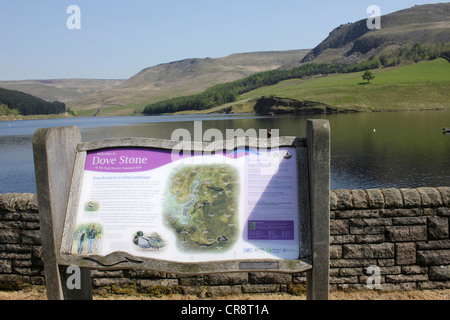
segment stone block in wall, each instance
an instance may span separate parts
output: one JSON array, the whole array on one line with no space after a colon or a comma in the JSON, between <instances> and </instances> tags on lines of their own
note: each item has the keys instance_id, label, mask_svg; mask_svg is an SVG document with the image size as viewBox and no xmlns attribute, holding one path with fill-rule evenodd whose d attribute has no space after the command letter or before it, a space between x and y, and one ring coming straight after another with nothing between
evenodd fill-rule
<instances>
[{"instance_id":1,"label":"stone block in wall","mask_svg":"<svg viewBox=\"0 0 450 320\"><path fill-rule=\"evenodd\" d=\"M384 201L384 197L380 189L367 189L366 191L369 201L369 207L372 208L384 208L385 203Z\"/></svg>"},{"instance_id":2,"label":"stone block in wall","mask_svg":"<svg viewBox=\"0 0 450 320\"><path fill-rule=\"evenodd\" d=\"M3 221L0 221L0 233L2 229L21 229L25 226L24 225L23 221L13 220L7 220Z\"/></svg>"},{"instance_id":3,"label":"stone block in wall","mask_svg":"<svg viewBox=\"0 0 450 320\"><path fill-rule=\"evenodd\" d=\"M22 287L24 282L22 276L14 274L0 274L0 287L1 289L12 290L20 290Z\"/></svg>"},{"instance_id":4,"label":"stone block in wall","mask_svg":"<svg viewBox=\"0 0 450 320\"><path fill-rule=\"evenodd\" d=\"M399 189L403 196L404 207L408 208L413 207L417 207L421 206L421 200L419 192L415 189L410 189L403 188Z\"/></svg>"},{"instance_id":5,"label":"stone block in wall","mask_svg":"<svg viewBox=\"0 0 450 320\"><path fill-rule=\"evenodd\" d=\"M387 275L385 276L386 282L393 283L404 283L413 282L428 281L428 275L426 274L405 275L402 274L399 274L395 275Z\"/></svg>"},{"instance_id":6,"label":"stone block in wall","mask_svg":"<svg viewBox=\"0 0 450 320\"><path fill-rule=\"evenodd\" d=\"M381 290L384 291L410 291L415 290L417 289L417 285L416 282L408 282L404 283L383 283L381 286ZM421 283L425 283L423 282L418 282Z\"/></svg>"},{"instance_id":7,"label":"stone block in wall","mask_svg":"<svg viewBox=\"0 0 450 320\"><path fill-rule=\"evenodd\" d=\"M426 274L428 271L428 267L414 265L410 265L408 266L402 266L402 273L407 275L414 274Z\"/></svg>"},{"instance_id":8,"label":"stone block in wall","mask_svg":"<svg viewBox=\"0 0 450 320\"><path fill-rule=\"evenodd\" d=\"M417 253L417 263L420 265L445 265L450 264L450 251L449 249L445 249L443 250L418 250Z\"/></svg>"},{"instance_id":9,"label":"stone block in wall","mask_svg":"<svg viewBox=\"0 0 450 320\"><path fill-rule=\"evenodd\" d=\"M429 290L446 289L450 289L450 281L429 281L427 282L419 282L418 285L418 289L421 290Z\"/></svg>"},{"instance_id":10,"label":"stone block in wall","mask_svg":"<svg viewBox=\"0 0 450 320\"><path fill-rule=\"evenodd\" d=\"M166 278L166 274L165 272L161 272L150 270L149 270L127 269L129 270L123 270L123 273L124 277L138 279L136 278L143 279L157 279Z\"/></svg>"},{"instance_id":11,"label":"stone block in wall","mask_svg":"<svg viewBox=\"0 0 450 320\"><path fill-rule=\"evenodd\" d=\"M0 194L0 212L17 212L15 211L24 212L28 211L31 212L38 212L37 199L37 195L28 193L23 194L11 193L5 194Z\"/></svg>"},{"instance_id":12,"label":"stone block in wall","mask_svg":"<svg viewBox=\"0 0 450 320\"><path fill-rule=\"evenodd\" d=\"M151 288L152 287L156 286L167 287L174 287L178 286L178 280L176 279L139 279L137 280L136 281L136 287L139 292L144 292Z\"/></svg>"},{"instance_id":13,"label":"stone block in wall","mask_svg":"<svg viewBox=\"0 0 450 320\"><path fill-rule=\"evenodd\" d=\"M343 291L361 291L368 290L367 284L337 284L337 285L334 291L338 291L336 290Z\"/></svg>"},{"instance_id":14,"label":"stone block in wall","mask_svg":"<svg viewBox=\"0 0 450 320\"><path fill-rule=\"evenodd\" d=\"M28 260L13 260L12 263L13 267L22 268L30 268L32 267L32 263L31 260L27 259Z\"/></svg>"},{"instance_id":15,"label":"stone block in wall","mask_svg":"<svg viewBox=\"0 0 450 320\"><path fill-rule=\"evenodd\" d=\"M389 258L391 259L377 259L376 264L380 267L395 266L395 259L393 258Z\"/></svg>"},{"instance_id":16,"label":"stone block in wall","mask_svg":"<svg viewBox=\"0 0 450 320\"><path fill-rule=\"evenodd\" d=\"M204 287L200 286L180 286L179 288L182 294L185 295L193 295L200 296L204 295Z\"/></svg>"},{"instance_id":17,"label":"stone block in wall","mask_svg":"<svg viewBox=\"0 0 450 320\"><path fill-rule=\"evenodd\" d=\"M36 245L41 245L41 234L40 230L22 230L22 242L23 244Z\"/></svg>"},{"instance_id":18,"label":"stone block in wall","mask_svg":"<svg viewBox=\"0 0 450 320\"><path fill-rule=\"evenodd\" d=\"M41 286L45 285L45 278L41 276L32 276L34 277L30 277L30 282L32 285Z\"/></svg>"},{"instance_id":19,"label":"stone block in wall","mask_svg":"<svg viewBox=\"0 0 450 320\"><path fill-rule=\"evenodd\" d=\"M398 265L412 265L416 263L416 244L413 242L409 243L396 243L395 245L396 253L396 257L395 257L397 266Z\"/></svg>"},{"instance_id":20,"label":"stone block in wall","mask_svg":"<svg viewBox=\"0 0 450 320\"><path fill-rule=\"evenodd\" d=\"M19 244L10 243L6 244L6 251L9 252L17 254L26 254L30 253L30 257L31 257L32 247L33 246L20 244Z\"/></svg>"},{"instance_id":21,"label":"stone block in wall","mask_svg":"<svg viewBox=\"0 0 450 320\"><path fill-rule=\"evenodd\" d=\"M384 209L382 212L382 216L385 217L420 217L424 215L423 209L421 208L413 208L405 209L395 208L393 209Z\"/></svg>"},{"instance_id":22,"label":"stone block in wall","mask_svg":"<svg viewBox=\"0 0 450 320\"><path fill-rule=\"evenodd\" d=\"M330 276L338 276L339 274L339 272L340 268L330 268L329 273Z\"/></svg>"},{"instance_id":23,"label":"stone block in wall","mask_svg":"<svg viewBox=\"0 0 450 320\"><path fill-rule=\"evenodd\" d=\"M200 286L204 285L204 276L180 276L179 279L179 284L183 286Z\"/></svg>"},{"instance_id":24,"label":"stone block in wall","mask_svg":"<svg viewBox=\"0 0 450 320\"><path fill-rule=\"evenodd\" d=\"M334 191L330 191L330 211L331 209L333 211L337 209L337 197Z\"/></svg>"},{"instance_id":25,"label":"stone block in wall","mask_svg":"<svg viewBox=\"0 0 450 320\"><path fill-rule=\"evenodd\" d=\"M43 268L43 254L42 256L43 251L42 246L32 246L31 253L31 260L34 267L38 267Z\"/></svg>"},{"instance_id":26,"label":"stone block in wall","mask_svg":"<svg viewBox=\"0 0 450 320\"><path fill-rule=\"evenodd\" d=\"M19 215L21 215L21 220L25 222L29 222L26 224L29 225L39 226L38 221L39 223L39 215L36 211L36 213L23 212ZM33 227L33 229L38 229L40 228ZM32 222L35 222L33 225Z\"/></svg>"},{"instance_id":27,"label":"stone block in wall","mask_svg":"<svg viewBox=\"0 0 450 320\"><path fill-rule=\"evenodd\" d=\"M332 219L334 220L330 220L330 235L344 235L349 234L349 222L348 220Z\"/></svg>"},{"instance_id":28,"label":"stone block in wall","mask_svg":"<svg viewBox=\"0 0 450 320\"><path fill-rule=\"evenodd\" d=\"M382 235L384 240L384 226L372 226L370 227L350 227L350 234L355 235Z\"/></svg>"},{"instance_id":29,"label":"stone block in wall","mask_svg":"<svg viewBox=\"0 0 450 320\"><path fill-rule=\"evenodd\" d=\"M98 270L92 269L90 273L92 278L120 278L124 277L124 270Z\"/></svg>"},{"instance_id":30,"label":"stone block in wall","mask_svg":"<svg viewBox=\"0 0 450 320\"><path fill-rule=\"evenodd\" d=\"M294 274L292 278L292 283L297 284L306 284L307 280L306 274L305 272L303 273ZM331 273L333 269L330 269L330 273Z\"/></svg>"},{"instance_id":31,"label":"stone block in wall","mask_svg":"<svg viewBox=\"0 0 450 320\"><path fill-rule=\"evenodd\" d=\"M423 242L424 241L417 242L417 250L435 250L446 249L450 249L450 239L447 239L443 240L434 240Z\"/></svg>"},{"instance_id":32,"label":"stone block in wall","mask_svg":"<svg viewBox=\"0 0 450 320\"><path fill-rule=\"evenodd\" d=\"M292 275L290 274L275 273L265 272L253 272L248 274L248 282L251 284L269 284L274 283L278 284L283 283L288 283L292 282Z\"/></svg>"},{"instance_id":33,"label":"stone block in wall","mask_svg":"<svg viewBox=\"0 0 450 320\"><path fill-rule=\"evenodd\" d=\"M340 245L330 245L330 259L338 259L342 257L342 246Z\"/></svg>"},{"instance_id":34,"label":"stone block in wall","mask_svg":"<svg viewBox=\"0 0 450 320\"><path fill-rule=\"evenodd\" d=\"M430 240L447 239L449 238L449 219L445 217L428 217L428 235Z\"/></svg>"},{"instance_id":35,"label":"stone block in wall","mask_svg":"<svg viewBox=\"0 0 450 320\"><path fill-rule=\"evenodd\" d=\"M337 208L342 210L343 209L351 209L353 208L352 195L350 191L351 190L344 189L340 189L334 191L336 195L337 201Z\"/></svg>"},{"instance_id":36,"label":"stone block in wall","mask_svg":"<svg viewBox=\"0 0 450 320\"><path fill-rule=\"evenodd\" d=\"M393 258L395 254L394 249L394 244L390 243L383 243L379 244L347 244L343 245L343 257L347 259L354 259L375 258Z\"/></svg>"},{"instance_id":37,"label":"stone block in wall","mask_svg":"<svg viewBox=\"0 0 450 320\"><path fill-rule=\"evenodd\" d=\"M114 286L112 285L121 286L134 285L135 282L133 280L125 278L92 278L92 285L95 287Z\"/></svg>"},{"instance_id":38,"label":"stone block in wall","mask_svg":"<svg viewBox=\"0 0 450 320\"><path fill-rule=\"evenodd\" d=\"M266 293L279 292L281 288L279 284L250 284L246 285L241 286L242 293Z\"/></svg>"},{"instance_id":39,"label":"stone block in wall","mask_svg":"<svg viewBox=\"0 0 450 320\"><path fill-rule=\"evenodd\" d=\"M426 216L436 216L437 212L436 214L436 208L423 208L423 215Z\"/></svg>"},{"instance_id":40,"label":"stone block in wall","mask_svg":"<svg viewBox=\"0 0 450 320\"><path fill-rule=\"evenodd\" d=\"M423 225L419 226L387 226L385 229L385 236L388 241L397 242L407 242L416 241L427 240L427 227Z\"/></svg>"},{"instance_id":41,"label":"stone block in wall","mask_svg":"<svg viewBox=\"0 0 450 320\"><path fill-rule=\"evenodd\" d=\"M395 217L393 218L392 219L392 223L394 226L407 225L426 225L427 221L427 218L425 217Z\"/></svg>"},{"instance_id":42,"label":"stone block in wall","mask_svg":"<svg viewBox=\"0 0 450 320\"><path fill-rule=\"evenodd\" d=\"M221 285L240 285L247 284L248 282L248 273L223 273L221 274L217 274L205 275L205 284L208 285L216 286Z\"/></svg>"},{"instance_id":43,"label":"stone block in wall","mask_svg":"<svg viewBox=\"0 0 450 320\"><path fill-rule=\"evenodd\" d=\"M339 268L358 267L365 267L378 264L376 259L351 259L345 258L343 259L335 259L330 261L330 267L333 268Z\"/></svg>"},{"instance_id":44,"label":"stone block in wall","mask_svg":"<svg viewBox=\"0 0 450 320\"><path fill-rule=\"evenodd\" d=\"M402 272L401 266L391 266L389 267L380 267L380 275L392 275L401 274ZM364 274L368 274L367 269L366 271L367 267L366 269L365 267Z\"/></svg>"},{"instance_id":45,"label":"stone block in wall","mask_svg":"<svg viewBox=\"0 0 450 320\"><path fill-rule=\"evenodd\" d=\"M330 276L330 284L357 284L358 282L358 276Z\"/></svg>"},{"instance_id":46,"label":"stone block in wall","mask_svg":"<svg viewBox=\"0 0 450 320\"><path fill-rule=\"evenodd\" d=\"M382 191L384 195L385 203L385 207L388 208L398 208L403 207L403 200L401 192L397 189L391 188L387 188L389 189L383 189Z\"/></svg>"},{"instance_id":47,"label":"stone block in wall","mask_svg":"<svg viewBox=\"0 0 450 320\"><path fill-rule=\"evenodd\" d=\"M23 212L25 212L29 210L29 204L32 200L33 197L37 197L33 194L29 193L25 193L23 194L17 194L16 199L16 210ZM37 201L36 199L36 203L37 205Z\"/></svg>"},{"instance_id":48,"label":"stone block in wall","mask_svg":"<svg viewBox=\"0 0 450 320\"><path fill-rule=\"evenodd\" d=\"M430 266L429 269L429 276L430 280L437 281L445 281L450 280L450 265L442 265L440 266Z\"/></svg>"},{"instance_id":49,"label":"stone block in wall","mask_svg":"<svg viewBox=\"0 0 450 320\"><path fill-rule=\"evenodd\" d=\"M17 198L16 194L11 193L8 193L0 195L0 212L15 212L16 204L16 198Z\"/></svg>"},{"instance_id":50,"label":"stone block in wall","mask_svg":"<svg viewBox=\"0 0 450 320\"><path fill-rule=\"evenodd\" d=\"M367 243L365 244L372 243L380 243L385 242L385 238L384 234L368 234L364 235L356 235L355 238L355 242L358 243Z\"/></svg>"},{"instance_id":51,"label":"stone block in wall","mask_svg":"<svg viewBox=\"0 0 450 320\"><path fill-rule=\"evenodd\" d=\"M442 200L444 206L450 206L450 187L437 187L439 188L435 188L440 192Z\"/></svg>"},{"instance_id":52,"label":"stone block in wall","mask_svg":"<svg viewBox=\"0 0 450 320\"><path fill-rule=\"evenodd\" d=\"M5 222L18 221L22 220L20 219L22 218L20 213L12 212L5 212L0 211L0 221Z\"/></svg>"},{"instance_id":53,"label":"stone block in wall","mask_svg":"<svg viewBox=\"0 0 450 320\"><path fill-rule=\"evenodd\" d=\"M4 273L9 274L7 273L12 273L12 261L8 259L0 259L0 273Z\"/></svg>"},{"instance_id":54,"label":"stone block in wall","mask_svg":"<svg viewBox=\"0 0 450 320\"><path fill-rule=\"evenodd\" d=\"M366 219L350 219L350 226L353 227L363 227L382 226L388 226L392 225L392 219L390 218L370 218Z\"/></svg>"},{"instance_id":55,"label":"stone block in wall","mask_svg":"<svg viewBox=\"0 0 450 320\"><path fill-rule=\"evenodd\" d=\"M450 207L439 207L441 208L437 208L436 211L437 215L440 216L446 217L450 217Z\"/></svg>"},{"instance_id":56,"label":"stone block in wall","mask_svg":"<svg viewBox=\"0 0 450 320\"><path fill-rule=\"evenodd\" d=\"M341 276L345 277L350 276L356 276L363 275L363 268L359 267L357 268L339 268L339 272L338 275Z\"/></svg>"},{"instance_id":57,"label":"stone block in wall","mask_svg":"<svg viewBox=\"0 0 450 320\"><path fill-rule=\"evenodd\" d=\"M381 210L372 210L368 209L366 210L348 210L336 211L334 212L335 216L335 219L342 219L361 218L377 218L381 217L382 213Z\"/></svg>"},{"instance_id":58,"label":"stone block in wall","mask_svg":"<svg viewBox=\"0 0 450 320\"><path fill-rule=\"evenodd\" d=\"M355 235L334 235L330 236L330 244L333 245L349 243L354 243L355 241Z\"/></svg>"},{"instance_id":59,"label":"stone block in wall","mask_svg":"<svg viewBox=\"0 0 450 320\"><path fill-rule=\"evenodd\" d=\"M422 206L427 207L434 207L441 206L442 204L442 200L440 192L435 188L425 187L421 187L423 188L417 188L420 194L422 203Z\"/></svg>"},{"instance_id":60,"label":"stone block in wall","mask_svg":"<svg viewBox=\"0 0 450 320\"><path fill-rule=\"evenodd\" d=\"M363 209L368 208L369 204L368 201L368 197L365 191L360 189L354 189L356 190L351 190L353 202L353 207L356 209Z\"/></svg>"},{"instance_id":61,"label":"stone block in wall","mask_svg":"<svg viewBox=\"0 0 450 320\"><path fill-rule=\"evenodd\" d=\"M0 245L1 243L8 244L17 244L21 243L21 230L19 229L0 229Z\"/></svg>"},{"instance_id":62,"label":"stone block in wall","mask_svg":"<svg viewBox=\"0 0 450 320\"><path fill-rule=\"evenodd\" d=\"M214 297L232 295L237 295L241 294L241 286L235 285L237 286L213 286L208 288L206 292L206 296L210 297Z\"/></svg>"}]
</instances>

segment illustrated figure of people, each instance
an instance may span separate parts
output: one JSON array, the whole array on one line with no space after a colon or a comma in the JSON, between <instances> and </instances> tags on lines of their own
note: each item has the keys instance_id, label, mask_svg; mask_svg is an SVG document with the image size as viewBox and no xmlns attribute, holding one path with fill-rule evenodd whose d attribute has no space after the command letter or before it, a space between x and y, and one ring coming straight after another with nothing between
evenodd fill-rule
<instances>
[{"instance_id":1,"label":"illustrated figure of people","mask_svg":"<svg viewBox=\"0 0 450 320\"><path fill-rule=\"evenodd\" d=\"M80 254L81 254L83 250L84 240L86 233L87 232L83 229L79 236L78 243L77 253Z\"/></svg>"},{"instance_id":2,"label":"illustrated figure of people","mask_svg":"<svg viewBox=\"0 0 450 320\"><path fill-rule=\"evenodd\" d=\"M94 249L95 239L97 235L97 230L96 230L94 225L91 225L91 229L88 231L87 235L88 241L88 245L87 252L88 254L92 253L93 249Z\"/></svg>"},{"instance_id":3,"label":"illustrated figure of people","mask_svg":"<svg viewBox=\"0 0 450 320\"><path fill-rule=\"evenodd\" d=\"M95 252L100 252L101 248L102 236L101 234L99 235L98 236L98 237L96 241L95 248Z\"/></svg>"}]
</instances>

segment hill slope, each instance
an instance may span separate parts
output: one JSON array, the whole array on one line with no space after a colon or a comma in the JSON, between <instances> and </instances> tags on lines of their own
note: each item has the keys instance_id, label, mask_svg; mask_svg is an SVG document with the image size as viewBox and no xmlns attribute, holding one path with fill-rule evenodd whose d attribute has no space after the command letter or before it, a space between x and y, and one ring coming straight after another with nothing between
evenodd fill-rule
<instances>
[{"instance_id":1,"label":"hill slope","mask_svg":"<svg viewBox=\"0 0 450 320\"><path fill-rule=\"evenodd\" d=\"M60 101L65 103L89 94L109 89L122 83L126 80L114 80L92 79L49 79L47 80L30 80L8 81L0 81L0 87L7 89L21 91L40 98L47 101Z\"/></svg>"},{"instance_id":2,"label":"hill slope","mask_svg":"<svg viewBox=\"0 0 450 320\"><path fill-rule=\"evenodd\" d=\"M276 69L283 65L298 61L304 57L309 50L293 50L287 51L262 52L235 54L222 58L188 59L159 65L144 69L123 83L111 89L89 95L85 97L72 101L67 104L70 108L90 115L100 109L100 114L131 114L135 108L142 107L146 104L175 97L198 93L215 84L236 80L258 72Z\"/></svg>"},{"instance_id":3,"label":"hill slope","mask_svg":"<svg viewBox=\"0 0 450 320\"><path fill-rule=\"evenodd\" d=\"M385 15L381 17L381 29L375 29L371 30L367 28L366 19L361 20L354 23L342 25L330 32L329 36L302 59L301 63L314 62L326 62L333 61L356 62L368 59L385 50L395 49L404 44L412 44L418 42L425 44L432 44L444 42L450 42L450 3L434 4L417 6Z\"/></svg>"},{"instance_id":4,"label":"hill slope","mask_svg":"<svg viewBox=\"0 0 450 320\"><path fill-rule=\"evenodd\" d=\"M360 111L413 110L450 108L450 63L442 58L405 66L374 70L375 78L369 85L361 79L362 72L343 74L337 74L307 79L294 79L281 82L275 85L262 88L252 91L241 96L240 104L255 102L261 97L272 96L302 101L313 101L335 108Z\"/></svg>"}]
</instances>

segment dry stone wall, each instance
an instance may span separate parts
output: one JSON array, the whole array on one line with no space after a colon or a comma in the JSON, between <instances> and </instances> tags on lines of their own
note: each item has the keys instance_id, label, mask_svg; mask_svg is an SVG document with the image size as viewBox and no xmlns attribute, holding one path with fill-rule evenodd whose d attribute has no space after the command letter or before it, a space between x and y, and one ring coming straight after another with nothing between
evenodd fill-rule
<instances>
[{"instance_id":1,"label":"dry stone wall","mask_svg":"<svg viewBox=\"0 0 450 320\"><path fill-rule=\"evenodd\" d=\"M361 289L402 290L450 288L450 187L432 188L348 190L335 190L330 192L330 289ZM91 270L94 290L126 293L129 289L150 293L171 293L218 295L245 293L295 292L302 289L306 279L305 274L283 274L263 272L221 274L198 276L182 276L170 273L136 270L125 270L105 271ZM41 240L37 199L35 194L2 194L0 198L0 289L17 289L25 284L44 285Z\"/></svg>"}]
</instances>

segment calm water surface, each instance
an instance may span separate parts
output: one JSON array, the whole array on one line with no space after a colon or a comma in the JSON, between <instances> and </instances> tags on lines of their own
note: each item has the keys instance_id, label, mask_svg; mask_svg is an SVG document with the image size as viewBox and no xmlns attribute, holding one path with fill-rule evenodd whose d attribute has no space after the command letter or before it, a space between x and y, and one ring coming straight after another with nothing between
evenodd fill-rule
<instances>
[{"instance_id":1,"label":"calm water surface","mask_svg":"<svg viewBox=\"0 0 450 320\"><path fill-rule=\"evenodd\" d=\"M343 114L323 116L289 116L269 117L250 115L162 116L146 117L73 118L69 119L32 120L0 122L0 194L9 192L36 193L32 147L32 137L37 128L75 125L79 127L84 141L92 141L100 139L116 137L152 137L169 139L175 129L182 128L189 129L193 137L193 120L202 120L203 132L210 128L221 129L225 138L226 129L279 129L280 135L306 136L306 119L325 118L330 121L331 131L331 189L382 188L393 187L450 186L450 135L442 133L442 127L450 127L450 111L440 111L369 113Z\"/></svg>"}]
</instances>

